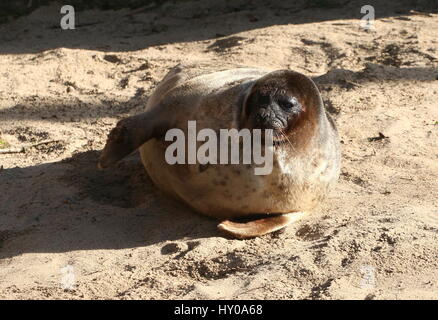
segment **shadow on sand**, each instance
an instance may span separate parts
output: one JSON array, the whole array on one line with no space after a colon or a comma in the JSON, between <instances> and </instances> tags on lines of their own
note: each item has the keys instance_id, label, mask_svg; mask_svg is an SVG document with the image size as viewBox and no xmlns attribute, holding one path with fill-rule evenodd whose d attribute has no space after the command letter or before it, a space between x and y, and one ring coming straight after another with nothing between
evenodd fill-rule
<instances>
[{"instance_id":1,"label":"shadow on sand","mask_svg":"<svg viewBox=\"0 0 438 320\"><path fill-rule=\"evenodd\" d=\"M42 7L28 16L24 16L15 21L0 25L0 54L9 54L34 53L62 47L104 51L132 51L177 42L199 41L226 37L241 32L276 25L301 24L324 21L355 19L359 22L364 15L361 11L364 1L354 0L309 0L287 1L280 0L270 1L257 0L251 1L165 1L162 5L145 7L142 11L125 9L116 11L105 10L96 15L96 11L76 11L76 30L66 30L60 29L60 5L53 4L50 8ZM433 0L418 0L386 1L370 0L365 3L375 7L375 18L396 17L414 14L425 14L438 11L438 3Z\"/></svg>"},{"instance_id":2,"label":"shadow on sand","mask_svg":"<svg viewBox=\"0 0 438 320\"><path fill-rule=\"evenodd\" d=\"M217 221L196 214L188 208L157 192L141 164L138 153L133 154L113 169L102 171L96 169L98 152L92 151L78 154L63 161L22 168L4 169L0 171L0 259L11 257L25 253L64 252L78 250L119 249L146 246L159 242L184 238L196 239L220 235L216 228Z\"/></svg>"}]
</instances>

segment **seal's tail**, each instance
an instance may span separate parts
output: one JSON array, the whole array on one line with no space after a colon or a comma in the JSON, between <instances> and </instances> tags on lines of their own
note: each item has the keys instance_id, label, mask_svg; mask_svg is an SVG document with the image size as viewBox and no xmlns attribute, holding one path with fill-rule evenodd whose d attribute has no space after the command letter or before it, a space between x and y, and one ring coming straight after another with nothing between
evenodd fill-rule
<instances>
[{"instance_id":1,"label":"seal's tail","mask_svg":"<svg viewBox=\"0 0 438 320\"><path fill-rule=\"evenodd\" d=\"M293 213L278 215L274 215L259 219L246 222L235 222L228 220L223 221L218 225L218 229L231 236L239 239L243 239L255 237L279 230L292 223L298 220L304 216L304 212L293 212Z\"/></svg>"}]
</instances>

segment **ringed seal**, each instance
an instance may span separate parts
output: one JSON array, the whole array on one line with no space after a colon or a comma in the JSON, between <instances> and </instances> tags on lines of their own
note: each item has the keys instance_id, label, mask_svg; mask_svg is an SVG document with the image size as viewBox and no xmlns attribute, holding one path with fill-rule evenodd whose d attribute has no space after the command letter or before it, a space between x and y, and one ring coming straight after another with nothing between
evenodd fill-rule
<instances>
[{"instance_id":1,"label":"ringed seal","mask_svg":"<svg viewBox=\"0 0 438 320\"><path fill-rule=\"evenodd\" d=\"M337 130L332 119L325 109L319 91L311 79L300 73L289 70L272 71L246 67L219 67L209 63L200 63L189 65L176 65L163 79L149 99L144 113L123 119L111 131L99 160L99 168L109 167L138 148L144 165L150 177L159 189L187 204L198 212L222 220L218 228L228 234L240 239L258 236L278 230L297 220L317 205L325 198L330 187L337 181L340 171L340 148ZM221 129L273 129L273 169L269 175L254 175L253 164L167 164L164 154L170 142L163 139L168 129L178 128L187 133L190 120L196 120L197 129L209 128L217 132ZM242 217L245 221L231 221Z\"/></svg>"}]
</instances>

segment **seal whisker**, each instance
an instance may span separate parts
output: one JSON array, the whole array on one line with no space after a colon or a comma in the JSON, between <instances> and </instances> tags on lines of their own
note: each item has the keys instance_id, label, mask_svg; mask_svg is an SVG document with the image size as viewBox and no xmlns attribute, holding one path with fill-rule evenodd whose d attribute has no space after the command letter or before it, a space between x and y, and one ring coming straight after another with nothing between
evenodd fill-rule
<instances>
[{"instance_id":1,"label":"seal whisker","mask_svg":"<svg viewBox=\"0 0 438 320\"><path fill-rule=\"evenodd\" d=\"M280 133L282 136L283 137L284 137L292 149L294 152L295 150L295 149L292 143L287 135L284 131L283 129L279 128Z\"/></svg>"}]
</instances>

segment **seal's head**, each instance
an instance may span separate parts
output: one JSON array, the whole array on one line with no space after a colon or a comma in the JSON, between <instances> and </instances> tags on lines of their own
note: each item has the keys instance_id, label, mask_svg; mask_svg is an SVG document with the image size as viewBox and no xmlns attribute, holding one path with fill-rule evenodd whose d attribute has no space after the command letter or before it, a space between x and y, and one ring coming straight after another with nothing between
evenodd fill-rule
<instances>
[{"instance_id":1,"label":"seal's head","mask_svg":"<svg viewBox=\"0 0 438 320\"><path fill-rule=\"evenodd\" d=\"M242 114L244 127L252 129L273 129L274 142L280 143L295 137L296 139L298 134L301 140L307 138L314 130L318 123L318 116L322 108L322 103L319 92L312 80L302 74L288 70L281 70L272 72L259 79L254 83L246 97L242 110ZM295 144L300 142L295 139Z\"/></svg>"}]
</instances>

